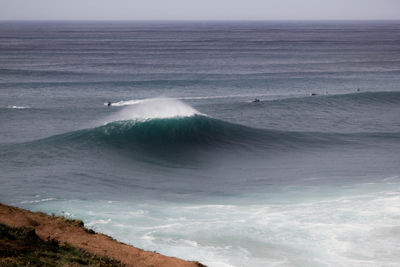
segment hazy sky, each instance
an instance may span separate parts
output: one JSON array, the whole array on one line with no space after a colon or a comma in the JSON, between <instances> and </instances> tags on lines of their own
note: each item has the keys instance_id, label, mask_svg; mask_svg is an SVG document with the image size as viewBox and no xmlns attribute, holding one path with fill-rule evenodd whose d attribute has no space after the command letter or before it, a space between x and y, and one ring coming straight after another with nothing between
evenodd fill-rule
<instances>
[{"instance_id":1,"label":"hazy sky","mask_svg":"<svg viewBox=\"0 0 400 267\"><path fill-rule=\"evenodd\" d=\"M0 0L0 20L27 20L38 19L51 20L55 19L62 20L192 20L259 20L290 19L294 20L309 19L400 19L400 0Z\"/></svg>"}]
</instances>

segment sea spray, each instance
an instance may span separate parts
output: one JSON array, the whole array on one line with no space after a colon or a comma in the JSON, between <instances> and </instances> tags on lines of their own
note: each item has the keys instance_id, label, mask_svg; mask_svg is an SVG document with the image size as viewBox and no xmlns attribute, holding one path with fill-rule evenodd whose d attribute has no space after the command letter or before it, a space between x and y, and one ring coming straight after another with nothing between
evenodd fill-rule
<instances>
[{"instance_id":1,"label":"sea spray","mask_svg":"<svg viewBox=\"0 0 400 267\"><path fill-rule=\"evenodd\" d=\"M159 119L179 117L187 117L202 114L190 106L177 99L165 98L151 98L153 99L148 99L132 102L114 115L109 116L111 117L106 118L105 123L116 121L130 120L141 121L152 119Z\"/></svg>"}]
</instances>

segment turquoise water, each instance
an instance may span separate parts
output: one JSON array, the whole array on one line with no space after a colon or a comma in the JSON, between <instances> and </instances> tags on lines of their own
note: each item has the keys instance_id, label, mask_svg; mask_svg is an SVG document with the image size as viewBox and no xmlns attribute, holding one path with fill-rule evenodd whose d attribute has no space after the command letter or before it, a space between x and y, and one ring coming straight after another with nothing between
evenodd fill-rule
<instances>
[{"instance_id":1,"label":"turquoise water","mask_svg":"<svg viewBox=\"0 0 400 267\"><path fill-rule=\"evenodd\" d=\"M0 27L0 201L25 208L82 219L88 227L105 233L119 240L148 250L216 266L395 266L399 264L400 182L400 24L396 22L210 22L109 22L1 22Z\"/></svg>"}]
</instances>

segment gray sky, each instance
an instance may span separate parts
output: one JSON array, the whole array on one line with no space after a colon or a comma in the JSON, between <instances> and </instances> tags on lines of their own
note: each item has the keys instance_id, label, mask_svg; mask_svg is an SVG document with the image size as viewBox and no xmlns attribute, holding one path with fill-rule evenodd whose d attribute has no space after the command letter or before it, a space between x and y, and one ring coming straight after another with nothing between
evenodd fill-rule
<instances>
[{"instance_id":1,"label":"gray sky","mask_svg":"<svg viewBox=\"0 0 400 267\"><path fill-rule=\"evenodd\" d=\"M0 0L0 20L34 20L38 19L47 20L272 20L335 19L400 19L400 0Z\"/></svg>"}]
</instances>

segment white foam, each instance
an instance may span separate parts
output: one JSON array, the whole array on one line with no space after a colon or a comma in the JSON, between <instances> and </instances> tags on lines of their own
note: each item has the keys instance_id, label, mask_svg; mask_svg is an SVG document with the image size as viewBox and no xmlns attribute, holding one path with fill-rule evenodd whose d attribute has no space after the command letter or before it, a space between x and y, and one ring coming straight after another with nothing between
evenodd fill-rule
<instances>
[{"instance_id":1,"label":"white foam","mask_svg":"<svg viewBox=\"0 0 400 267\"><path fill-rule=\"evenodd\" d=\"M195 96L177 97L173 99L184 100L198 100L217 99L240 98L249 98L251 103L254 98L267 97L269 101L270 100L276 99L296 97L301 97L305 95L303 94L279 94L270 93L266 94L239 94L225 95L203 96ZM111 106L125 106L134 105L150 101L153 99L132 99L130 100L122 100L117 102L111 103ZM108 106L108 103L104 103L104 105Z\"/></svg>"},{"instance_id":2,"label":"white foam","mask_svg":"<svg viewBox=\"0 0 400 267\"><path fill-rule=\"evenodd\" d=\"M179 227L183 225L179 223L172 223L170 224L166 224L162 225L152 226L141 227L141 229L146 230L148 230L163 229L168 228Z\"/></svg>"},{"instance_id":3,"label":"white foam","mask_svg":"<svg viewBox=\"0 0 400 267\"><path fill-rule=\"evenodd\" d=\"M235 98L244 98L242 97L251 98L263 96L272 96L268 94L257 95L253 94L236 94L234 95L228 95L210 96L198 96L182 97L178 99L185 100L193 100L212 99L218 99Z\"/></svg>"},{"instance_id":4,"label":"white foam","mask_svg":"<svg viewBox=\"0 0 400 267\"><path fill-rule=\"evenodd\" d=\"M139 209L139 210L127 212L129 215L138 216L142 216L148 214L148 211L143 210Z\"/></svg>"},{"instance_id":5,"label":"white foam","mask_svg":"<svg viewBox=\"0 0 400 267\"><path fill-rule=\"evenodd\" d=\"M133 100L121 101L113 103L111 103L111 106L123 106L134 105L136 104L145 102L149 100L150 99L144 99L140 100ZM104 105L108 106L108 103L104 103Z\"/></svg>"},{"instance_id":6,"label":"white foam","mask_svg":"<svg viewBox=\"0 0 400 267\"><path fill-rule=\"evenodd\" d=\"M32 200L28 201L24 201L20 202L20 204L35 203L37 203L42 202L55 200L55 198L43 198L45 199Z\"/></svg>"},{"instance_id":7,"label":"white foam","mask_svg":"<svg viewBox=\"0 0 400 267\"><path fill-rule=\"evenodd\" d=\"M400 181L400 176L398 175L394 175L396 176L392 176L384 178L383 181L390 184L390 183L395 184L399 183Z\"/></svg>"},{"instance_id":8,"label":"white foam","mask_svg":"<svg viewBox=\"0 0 400 267\"><path fill-rule=\"evenodd\" d=\"M102 224L107 224L111 222L113 220L109 219L105 220L102 219L91 221L85 224L90 227L95 225Z\"/></svg>"},{"instance_id":9,"label":"white foam","mask_svg":"<svg viewBox=\"0 0 400 267\"><path fill-rule=\"evenodd\" d=\"M111 103L111 106L116 106L120 107L121 106L125 106L134 105L147 102L150 102L156 99L161 99L159 98L154 98L150 99L142 99L122 100L118 102ZM201 96L183 97L175 98L173 99L184 100L194 100L211 99L230 98L240 97L244 97L247 95L234 95L228 96L224 95L226 96ZM104 105L108 106L108 103L104 103Z\"/></svg>"},{"instance_id":10,"label":"white foam","mask_svg":"<svg viewBox=\"0 0 400 267\"><path fill-rule=\"evenodd\" d=\"M8 107L7 105L7 108L14 109L26 109L30 107L22 106L9 105Z\"/></svg>"},{"instance_id":11,"label":"white foam","mask_svg":"<svg viewBox=\"0 0 400 267\"><path fill-rule=\"evenodd\" d=\"M338 195L329 196L311 195L306 198L294 198L290 201L292 190L279 195L271 201L260 198L251 199L254 204L238 203L195 203L149 202L145 204L121 201L116 205L106 205L107 201L79 202L67 202L71 212L84 220L86 225L90 226L121 241L148 250L155 250L160 253L190 260L197 260L209 266L395 266L400 260L400 250L398 244L400 240L400 188L391 184L378 189L375 184L369 187L365 185L353 186L351 191L341 193L337 189ZM56 205L51 202L42 202L41 207Z\"/></svg>"},{"instance_id":12,"label":"white foam","mask_svg":"<svg viewBox=\"0 0 400 267\"><path fill-rule=\"evenodd\" d=\"M141 121L158 118L162 119L166 118L185 117L189 117L198 114L202 114L190 106L177 99L163 98L152 98L133 102L122 110L106 119L105 123L108 123L114 121L130 120Z\"/></svg>"}]
</instances>

